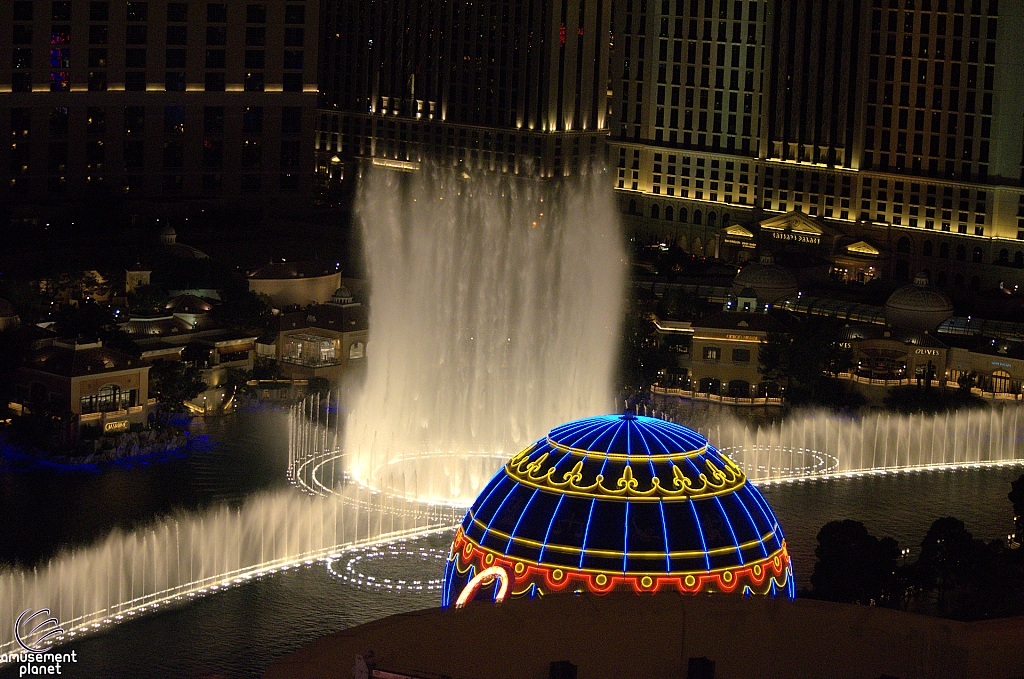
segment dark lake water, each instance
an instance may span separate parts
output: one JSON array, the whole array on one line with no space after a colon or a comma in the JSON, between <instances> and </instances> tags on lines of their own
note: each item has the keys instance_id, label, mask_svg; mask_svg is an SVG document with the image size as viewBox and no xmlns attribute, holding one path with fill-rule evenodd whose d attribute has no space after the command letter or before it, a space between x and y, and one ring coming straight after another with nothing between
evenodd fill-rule
<instances>
[{"instance_id":1,"label":"dark lake water","mask_svg":"<svg viewBox=\"0 0 1024 679\"><path fill-rule=\"evenodd\" d=\"M439 605L438 591L391 592L357 587L330 575L322 563L259 579L175 609L166 609L65 646L78 652L79 663L63 675L82 679L122 677L243 679L260 676L269 663L319 636L388 615ZM58 545L87 543L114 525L130 525L182 507L201 507L220 502L235 502L252 491L284 483L285 423L280 412L245 412L195 428L211 440L186 459L129 470L114 470L89 476L30 474L0 476L0 553L6 559L30 560L53 551ZM1006 497L1010 482L1024 471L1020 466L886 475L775 485L762 489L782 524L795 563L798 585L806 583L813 566L817 530L829 520L850 518L863 521L873 534L894 537L901 545L916 548L934 518L952 515L962 519L978 538L1004 537L1012 528L1012 509ZM366 564L378 575L422 580L439 577L441 566L434 560L401 556ZM415 544L445 550L451 535L438 535L418 540ZM37 516L24 505L42 513L35 530L8 532L18 522ZM17 676L17 667L0 671L0 679Z\"/></svg>"}]
</instances>

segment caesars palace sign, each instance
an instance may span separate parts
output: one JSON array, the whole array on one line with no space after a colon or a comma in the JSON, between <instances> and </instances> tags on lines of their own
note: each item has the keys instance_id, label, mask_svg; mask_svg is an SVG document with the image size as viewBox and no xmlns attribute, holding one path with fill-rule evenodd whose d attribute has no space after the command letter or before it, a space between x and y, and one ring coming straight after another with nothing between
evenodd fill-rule
<instances>
[{"instance_id":1,"label":"caesars palace sign","mask_svg":"<svg viewBox=\"0 0 1024 679\"><path fill-rule=\"evenodd\" d=\"M820 244L820 237L821 236L789 232L773 232L772 237L777 240L790 241L800 243L804 243L814 245Z\"/></svg>"}]
</instances>

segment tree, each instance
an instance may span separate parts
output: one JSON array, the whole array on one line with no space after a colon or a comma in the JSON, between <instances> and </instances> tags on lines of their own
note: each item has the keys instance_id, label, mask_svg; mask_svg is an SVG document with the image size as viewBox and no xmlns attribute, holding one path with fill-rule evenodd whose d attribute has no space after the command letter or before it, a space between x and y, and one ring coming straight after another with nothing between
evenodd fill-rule
<instances>
[{"instance_id":1,"label":"tree","mask_svg":"<svg viewBox=\"0 0 1024 679\"><path fill-rule=\"evenodd\" d=\"M946 596L949 592L966 587L970 583L972 566L978 559L985 545L979 540L975 540L962 521L953 517L946 517L935 520L921 543L921 552L917 562L919 578L919 583L923 590L937 593L939 614L946 612L951 608Z\"/></svg>"},{"instance_id":2,"label":"tree","mask_svg":"<svg viewBox=\"0 0 1024 679\"><path fill-rule=\"evenodd\" d=\"M183 363L170 361L159 361L150 368L150 395L155 397L168 417L171 413L182 412L185 408L185 402L193 399L208 388L206 383L202 381L198 369L184 365Z\"/></svg>"},{"instance_id":3,"label":"tree","mask_svg":"<svg viewBox=\"0 0 1024 679\"><path fill-rule=\"evenodd\" d=\"M817 534L818 545L815 551L817 558L811 578L814 598L841 602L879 605L893 600L898 545L892 538L879 539L869 534L863 523L850 520L828 522Z\"/></svg>"},{"instance_id":4,"label":"tree","mask_svg":"<svg viewBox=\"0 0 1024 679\"><path fill-rule=\"evenodd\" d=\"M830 378L847 371L852 367L852 350L844 346L842 340L842 326L830 319L807 317L788 331L769 333L759 348L759 370L766 380L787 385L789 400L798 402L806 400L822 403L833 403L835 399L835 389Z\"/></svg>"},{"instance_id":5,"label":"tree","mask_svg":"<svg viewBox=\"0 0 1024 679\"><path fill-rule=\"evenodd\" d=\"M162 308L167 299L167 294L157 286L149 284L138 287L127 295L129 304L129 309L133 312L147 314L155 312Z\"/></svg>"},{"instance_id":6,"label":"tree","mask_svg":"<svg viewBox=\"0 0 1024 679\"><path fill-rule=\"evenodd\" d=\"M222 303L214 308L213 314L218 321L231 328L250 329L261 329L265 326L270 315L272 306L268 296L249 291L228 289L224 291Z\"/></svg>"}]
</instances>

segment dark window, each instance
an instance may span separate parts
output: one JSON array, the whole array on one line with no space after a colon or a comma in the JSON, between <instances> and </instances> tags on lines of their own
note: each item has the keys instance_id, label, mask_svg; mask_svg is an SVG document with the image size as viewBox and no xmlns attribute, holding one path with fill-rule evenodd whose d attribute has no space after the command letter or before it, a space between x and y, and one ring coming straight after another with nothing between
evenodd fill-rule
<instances>
[{"instance_id":1,"label":"dark window","mask_svg":"<svg viewBox=\"0 0 1024 679\"><path fill-rule=\"evenodd\" d=\"M294 46L301 47L304 43L304 28L286 27L284 37L284 46Z\"/></svg>"},{"instance_id":2,"label":"dark window","mask_svg":"<svg viewBox=\"0 0 1024 679\"><path fill-rule=\"evenodd\" d=\"M145 44L147 43L147 26L143 25L129 25L126 29L126 44L134 45Z\"/></svg>"},{"instance_id":3,"label":"dark window","mask_svg":"<svg viewBox=\"0 0 1024 679\"><path fill-rule=\"evenodd\" d=\"M206 30L206 41L207 45L226 45L226 27L208 26Z\"/></svg>"},{"instance_id":4,"label":"dark window","mask_svg":"<svg viewBox=\"0 0 1024 679\"><path fill-rule=\"evenodd\" d=\"M145 165L145 145L141 139L128 139L125 143L124 159L126 170L141 170Z\"/></svg>"},{"instance_id":5,"label":"dark window","mask_svg":"<svg viewBox=\"0 0 1024 679\"><path fill-rule=\"evenodd\" d=\"M262 162L262 149L259 141L248 140L243 143L242 147L241 164L244 169L252 169L259 168Z\"/></svg>"},{"instance_id":6,"label":"dark window","mask_svg":"<svg viewBox=\"0 0 1024 679\"><path fill-rule=\"evenodd\" d=\"M89 91L107 91L107 75L106 71L90 71L88 74L88 81L87 86Z\"/></svg>"},{"instance_id":7,"label":"dark window","mask_svg":"<svg viewBox=\"0 0 1024 679\"><path fill-rule=\"evenodd\" d=\"M187 26L181 25L174 25L166 27L166 43L169 45L185 45L187 42Z\"/></svg>"},{"instance_id":8,"label":"dark window","mask_svg":"<svg viewBox=\"0 0 1024 679\"><path fill-rule=\"evenodd\" d=\"M185 91L185 76L184 72L178 71L168 71L165 75L165 91Z\"/></svg>"},{"instance_id":9,"label":"dark window","mask_svg":"<svg viewBox=\"0 0 1024 679\"><path fill-rule=\"evenodd\" d=\"M124 132L130 134L143 132L145 125L145 108L141 106L128 106L124 108Z\"/></svg>"},{"instance_id":10,"label":"dark window","mask_svg":"<svg viewBox=\"0 0 1024 679\"><path fill-rule=\"evenodd\" d=\"M208 72L205 76L205 91L225 91L226 84L224 72Z\"/></svg>"},{"instance_id":11,"label":"dark window","mask_svg":"<svg viewBox=\"0 0 1024 679\"><path fill-rule=\"evenodd\" d=\"M170 141L165 141L163 145L163 168L177 169L183 167L183 145L181 141L175 140Z\"/></svg>"},{"instance_id":12,"label":"dark window","mask_svg":"<svg viewBox=\"0 0 1024 679\"><path fill-rule=\"evenodd\" d=\"M105 146L102 140L86 142L86 160L89 168L95 170L101 170L102 166L105 161Z\"/></svg>"},{"instance_id":13,"label":"dark window","mask_svg":"<svg viewBox=\"0 0 1024 679\"><path fill-rule=\"evenodd\" d=\"M180 134L184 132L184 127L185 111L184 106L166 106L164 110L164 133L175 133Z\"/></svg>"},{"instance_id":14,"label":"dark window","mask_svg":"<svg viewBox=\"0 0 1024 679\"><path fill-rule=\"evenodd\" d=\"M147 53L146 49L140 48L127 48L125 55L125 64L126 68L145 68L147 64Z\"/></svg>"},{"instance_id":15,"label":"dark window","mask_svg":"<svg viewBox=\"0 0 1024 679\"><path fill-rule=\"evenodd\" d=\"M207 49L206 54L205 67L209 69L212 68L225 68L225 50L221 49Z\"/></svg>"},{"instance_id":16,"label":"dark window","mask_svg":"<svg viewBox=\"0 0 1024 679\"><path fill-rule=\"evenodd\" d=\"M145 91L146 87L146 83L145 72L139 71L135 72L125 72L125 91Z\"/></svg>"},{"instance_id":17,"label":"dark window","mask_svg":"<svg viewBox=\"0 0 1024 679\"><path fill-rule=\"evenodd\" d=\"M223 161L223 141L219 139L206 139L203 143L203 166L207 168L218 168L222 167Z\"/></svg>"},{"instance_id":18,"label":"dark window","mask_svg":"<svg viewBox=\"0 0 1024 679\"><path fill-rule=\"evenodd\" d=\"M147 21L148 15L148 2L136 2L127 2L127 21Z\"/></svg>"},{"instance_id":19,"label":"dark window","mask_svg":"<svg viewBox=\"0 0 1024 679\"><path fill-rule=\"evenodd\" d=\"M109 31L107 25L91 25L89 28L89 43L92 44L104 45L108 43L108 37Z\"/></svg>"},{"instance_id":20,"label":"dark window","mask_svg":"<svg viewBox=\"0 0 1024 679\"><path fill-rule=\"evenodd\" d=\"M222 3L208 3L207 8L207 22L214 23L223 23L227 21L227 11L226 4Z\"/></svg>"},{"instance_id":21,"label":"dark window","mask_svg":"<svg viewBox=\"0 0 1024 679\"><path fill-rule=\"evenodd\" d=\"M287 92L300 92L303 90L302 75L301 73L283 73L283 90Z\"/></svg>"},{"instance_id":22,"label":"dark window","mask_svg":"<svg viewBox=\"0 0 1024 679\"><path fill-rule=\"evenodd\" d=\"M305 18L305 7L302 5L287 5L285 9L285 24L304 24Z\"/></svg>"},{"instance_id":23,"label":"dark window","mask_svg":"<svg viewBox=\"0 0 1024 679\"><path fill-rule=\"evenodd\" d=\"M186 50L182 49L166 49L165 62L166 68L186 68Z\"/></svg>"},{"instance_id":24,"label":"dark window","mask_svg":"<svg viewBox=\"0 0 1024 679\"><path fill-rule=\"evenodd\" d=\"M243 134L262 134L263 128L263 107L247 107L243 112Z\"/></svg>"},{"instance_id":25,"label":"dark window","mask_svg":"<svg viewBox=\"0 0 1024 679\"><path fill-rule=\"evenodd\" d=\"M33 18L33 5L32 0L18 0L14 2L13 11L13 18L17 21L31 21Z\"/></svg>"},{"instance_id":26,"label":"dark window","mask_svg":"<svg viewBox=\"0 0 1024 679\"><path fill-rule=\"evenodd\" d=\"M90 21L107 21L109 17L109 3L106 1L92 1L90 4L90 12L89 17Z\"/></svg>"},{"instance_id":27,"label":"dark window","mask_svg":"<svg viewBox=\"0 0 1024 679\"><path fill-rule=\"evenodd\" d=\"M179 174L169 174L163 176L163 189L165 193L177 193L181 191L183 183L182 176Z\"/></svg>"},{"instance_id":28,"label":"dark window","mask_svg":"<svg viewBox=\"0 0 1024 679\"><path fill-rule=\"evenodd\" d=\"M220 195L222 184L222 177L218 174L204 174L202 177L202 193L206 195Z\"/></svg>"},{"instance_id":29,"label":"dark window","mask_svg":"<svg viewBox=\"0 0 1024 679\"><path fill-rule=\"evenodd\" d=\"M58 107L51 109L48 118L48 126L49 130L52 134L59 135L67 134L68 130L68 109L65 107Z\"/></svg>"},{"instance_id":30,"label":"dark window","mask_svg":"<svg viewBox=\"0 0 1024 679\"><path fill-rule=\"evenodd\" d=\"M257 193L261 190L262 186L261 176L257 174L246 174L241 176L241 188L243 193L252 194Z\"/></svg>"},{"instance_id":31,"label":"dark window","mask_svg":"<svg viewBox=\"0 0 1024 679\"><path fill-rule=\"evenodd\" d=\"M90 48L88 55L88 66L91 68L105 68L107 64L108 53L106 48Z\"/></svg>"},{"instance_id":32,"label":"dark window","mask_svg":"<svg viewBox=\"0 0 1024 679\"><path fill-rule=\"evenodd\" d=\"M90 134L104 134L106 130L105 119L105 109L101 107L87 107L87 132Z\"/></svg>"},{"instance_id":33,"label":"dark window","mask_svg":"<svg viewBox=\"0 0 1024 679\"><path fill-rule=\"evenodd\" d=\"M32 64L32 48L16 48L13 50L12 63L13 68L18 69L30 69Z\"/></svg>"},{"instance_id":34,"label":"dark window","mask_svg":"<svg viewBox=\"0 0 1024 679\"><path fill-rule=\"evenodd\" d=\"M29 134L31 127L31 109L27 108L11 108L11 128L12 134L16 133Z\"/></svg>"},{"instance_id":35,"label":"dark window","mask_svg":"<svg viewBox=\"0 0 1024 679\"><path fill-rule=\"evenodd\" d=\"M31 73L25 72L17 72L12 74L12 92L31 92L32 90Z\"/></svg>"},{"instance_id":36,"label":"dark window","mask_svg":"<svg viewBox=\"0 0 1024 679\"><path fill-rule=\"evenodd\" d=\"M19 44L30 45L32 42L32 26L26 25L16 24L13 29L13 44Z\"/></svg>"},{"instance_id":37,"label":"dark window","mask_svg":"<svg viewBox=\"0 0 1024 679\"><path fill-rule=\"evenodd\" d=\"M296 140L285 140L281 142L280 168L298 168L300 157L300 141Z\"/></svg>"},{"instance_id":38,"label":"dark window","mask_svg":"<svg viewBox=\"0 0 1024 679\"><path fill-rule=\"evenodd\" d=\"M266 22L266 6L262 4L248 4L246 10L246 23L259 23L261 24Z\"/></svg>"},{"instance_id":39,"label":"dark window","mask_svg":"<svg viewBox=\"0 0 1024 679\"><path fill-rule=\"evenodd\" d=\"M51 4L51 15L52 21L66 22L71 20L71 3L67 0L54 0Z\"/></svg>"},{"instance_id":40,"label":"dark window","mask_svg":"<svg viewBox=\"0 0 1024 679\"><path fill-rule=\"evenodd\" d=\"M264 46L266 42L266 32L265 27L246 27L246 46Z\"/></svg>"},{"instance_id":41,"label":"dark window","mask_svg":"<svg viewBox=\"0 0 1024 679\"><path fill-rule=\"evenodd\" d=\"M204 134L220 134L224 132L224 107L204 107Z\"/></svg>"},{"instance_id":42,"label":"dark window","mask_svg":"<svg viewBox=\"0 0 1024 679\"><path fill-rule=\"evenodd\" d=\"M280 174L280 190L283 192L294 192L299 189L298 174L292 173Z\"/></svg>"},{"instance_id":43,"label":"dark window","mask_svg":"<svg viewBox=\"0 0 1024 679\"><path fill-rule=\"evenodd\" d=\"M61 141L57 142L53 142L49 144L48 154L49 158L48 167L49 171L61 172L65 172L68 155L68 145L66 141Z\"/></svg>"},{"instance_id":44,"label":"dark window","mask_svg":"<svg viewBox=\"0 0 1024 679\"><path fill-rule=\"evenodd\" d=\"M748 349L732 349L732 361L738 363L749 363L751 356L751 351Z\"/></svg>"},{"instance_id":45,"label":"dark window","mask_svg":"<svg viewBox=\"0 0 1024 679\"><path fill-rule=\"evenodd\" d=\"M301 107L283 107L281 114L281 134L298 134L301 132L302 112Z\"/></svg>"},{"instance_id":46,"label":"dark window","mask_svg":"<svg viewBox=\"0 0 1024 679\"><path fill-rule=\"evenodd\" d=\"M283 65L285 69L303 69L303 50L285 50L284 52Z\"/></svg>"},{"instance_id":47,"label":"dark window","mask_svg":"<svg viewBox=\"0 0 1024 679\"><path fill-rule=\"evenodd\" d=\"M264 91L264 74L261 72L247 72L245 76L244 89L246 91Z\"/></svg>"},{"instance_id":48,"label":"dark window","mask_svg":"<svg viewBox=\"0 0 1024 679\"><path fill-rule=\"evenodd\" d=\"M179 2L170 2L167 6L167 22L183 22L187 21L187 3Z\"/></svg>"},{"instance_id":49,"label":"dark window","mask_svg":"<svg viewBox=\"0 0 1024 679\"><path fill-rule=\"evenodd\" d=\"M262 50L245 50L245 69L261 69L265 67L265 52Z\"/></svg>"}]
</instances>

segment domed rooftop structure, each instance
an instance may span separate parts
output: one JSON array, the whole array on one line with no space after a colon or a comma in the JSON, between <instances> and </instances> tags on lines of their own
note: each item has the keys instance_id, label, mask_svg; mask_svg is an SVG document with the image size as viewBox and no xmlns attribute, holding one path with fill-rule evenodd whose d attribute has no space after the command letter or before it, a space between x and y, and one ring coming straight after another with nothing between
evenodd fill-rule
<instances>
[{"instance_id":1,"label":"domed rooftop structure","mask_svg":"<svg viewBox=\"0 0 1024 679\"><path fill-rule=\"evenodd\" d=\"M172 245L176 243L176 231L170 224L166 224L159 230L159 239L162 244L168 245Z\"/></svg>"},{"instance_id":2,"label":"domed rooftop structure","mask_svg":"<svg viewBox=\"0 0 1024 679\"><path fill-rule=\"evenodd\" d=\"M332 294L331 304L342 305L352 304L354 300L352 293L343 284Z\"/></svg>"},{"instance_id":3,"label":"domed rooftop structure","mask_svg":"<svg viewBox=\"0 0 1024 679\"><path fill-rule=\"evenodd\" d=\"M886 318L890 325L903 329L925 331L933 331L944 321L952 316L954 311L953 306L948 297L940 291L929 286L928 278L923 274L918 274L913 284L899 288L889 297L885 304Z\"/></svg>"},{"instance_id":4,"label":"domed rooftop structure","mask_svg":"<svg viewBox=\"0 0 1024 679\"><path fill-rule=\"evenodd\" d=\"M759 301L771 303L795 294L798 290L797 282L793 274L787 269L775 263L770 254L762 256L760 263L748 263L736 276L733 282L733 291L738 295L747 288L752 289L756 294Z\"/></svg>"},{"instance_id":5,"label":"domed rooftop structure","mask_svg":"<svg viewBox=\"0 0 1024 679\"><path fill-rule=\"evenodd\" d=\"M557 427L511 459L480 493L455 536L445 574L441 605L458 607L484 592L498 602L507 597L563 592L628 590L640 593L671 589L684 593L712 592L796 596L792 566L780 525L767 503L738 466L708 443L701 434L670 422L628 414L586 418Z\"/></svg>"}]
</instances>

